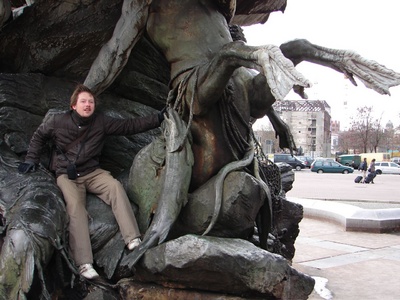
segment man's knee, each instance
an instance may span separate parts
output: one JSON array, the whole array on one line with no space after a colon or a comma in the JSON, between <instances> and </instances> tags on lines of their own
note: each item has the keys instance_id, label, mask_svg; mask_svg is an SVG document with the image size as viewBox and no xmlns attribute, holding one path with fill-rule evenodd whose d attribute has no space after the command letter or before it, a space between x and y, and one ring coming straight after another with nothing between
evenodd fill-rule
<instances>
[{"instance_id":1,"label":"man's knee","mask_svg":"<svg viewBox=\"0 0 400 300\"><path fill-rule=\"evenodd\" d=\"M114 178L111 180L110 181L108 187L110 200L118 200L122 198L127 198L126 192L121 182Z\"/></svg>"},{"instance_id":2,"label":"man's knee","mask_svg":"<svg viewBox=\"0 0 400 300\"><path fill-rule=\"evenodd\" d=\"M111 178L113 179L110 179L110 183L109 184L110 188L118 190L123 190L123 187L120 181L115 178Z\"/></svg>"}]
</instances>

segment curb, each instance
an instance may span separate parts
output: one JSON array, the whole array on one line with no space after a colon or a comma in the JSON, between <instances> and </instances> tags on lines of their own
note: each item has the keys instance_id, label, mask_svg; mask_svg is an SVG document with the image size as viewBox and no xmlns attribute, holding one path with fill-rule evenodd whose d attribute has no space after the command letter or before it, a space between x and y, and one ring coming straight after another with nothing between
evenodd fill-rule
<instances>
[{"instance_id":1,"label":"curb","mask_svg":"<svg viewBox=\"0 0 400 300\"><path fill-rule=\"evenodd\" d=\"M320 219L334 222L342 226L347 231L353 231L377 233L400 232L400 208L380 209L366 209L355 206L349 204L345 204L332 201L317 200L311 199L304 199L291 197L287 197L287 200L302 205L305 217Z\"/></svg>"}]
</instances>

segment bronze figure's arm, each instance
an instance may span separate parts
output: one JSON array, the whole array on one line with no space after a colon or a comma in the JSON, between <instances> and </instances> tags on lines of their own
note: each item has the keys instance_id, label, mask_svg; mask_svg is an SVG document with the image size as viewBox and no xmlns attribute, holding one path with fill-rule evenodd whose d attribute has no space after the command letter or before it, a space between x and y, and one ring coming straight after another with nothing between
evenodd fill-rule
<instances>
[{"instance_id":1,"label":"bronze figure's arm","mask_svg":"<svg viewBox=\"0 0 400 300\"><path fill-rule=\"evenodd\" d=\"M307 61L328 67L343 74L357 87L354 77L358 78L365 86L374 90L380 94L386 94L390 95L389 88L400 84L400 74L374 61L366 59L355 52L348 50L337 50L315 45L304 39L299 39L281 45L280 47L284 55L292 61L296 65L303 61ZM293 90L304 98L307 98L304 92L304 88L298 86Z\"/></svg>"}]
</instances>

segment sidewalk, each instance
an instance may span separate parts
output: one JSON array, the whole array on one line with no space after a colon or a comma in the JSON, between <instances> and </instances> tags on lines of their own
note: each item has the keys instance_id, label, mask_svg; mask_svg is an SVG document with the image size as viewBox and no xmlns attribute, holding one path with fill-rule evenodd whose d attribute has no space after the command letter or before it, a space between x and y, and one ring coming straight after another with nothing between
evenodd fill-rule
<instances>
[{"instance_id":1,"label":"sidewalk","mask_svg":"<svg viewBox=\"0 0 400 300\"><path fill-rule=\"evenodd\" d=\"M332 299L345 300L395 300L400 299L400 233L394 233L388 234L384 233L346 232L340 226L324 221L304 217L300 224L300 234L295 242L296 251L292 266L297 270L315 278L316 284L314 291L310 296L310 300Z\"/></svg>"},{"instance_id":2,"label":"sidewalk","mask_svg":"<svg viewBox=\"0 0 400 300\"><path fill-rule=\"evenodd\" d=\"M310 296L310 300L332 299L345 300L391 300L400 299L400 232L375 233L380 231L370 229L383 224L382 219L390 216L391 222L400 222L400 196L398 190L400 177L387 175L377 178L375 185L358 185L351 181L354 174L343 175L339 174L316 174L302 171L296 173L296 179L293 189L287 193L288 200L302 203L304 211L304 218L300 224L300 233L295 243L296 251L293 263L294 268L315 278L316 284L314 291ZM349 228L345 221L355 213L359 215L355 223L364 230L358 231L348 231L355 228ZM371 215L376 216L379 220L372 220Z\"/></svg>"}]
</instances>

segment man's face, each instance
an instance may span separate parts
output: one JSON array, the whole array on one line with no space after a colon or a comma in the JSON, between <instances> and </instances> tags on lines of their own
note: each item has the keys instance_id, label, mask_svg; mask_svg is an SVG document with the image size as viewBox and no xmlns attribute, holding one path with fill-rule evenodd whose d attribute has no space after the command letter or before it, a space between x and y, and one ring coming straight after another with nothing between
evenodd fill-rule
<instances>
[{"instance_id":1,"label":"man's face","mask_svg":"<svg viewBox=\"0 0 400 300\"><path fill-rule=\"evenodd\" d=\"M89 117L94 113L95 107L95 102L94 98L91 94L86 92L83 92L78 95L77 103L71 107L82 117Z\"/></svg>"}]
</instances>

